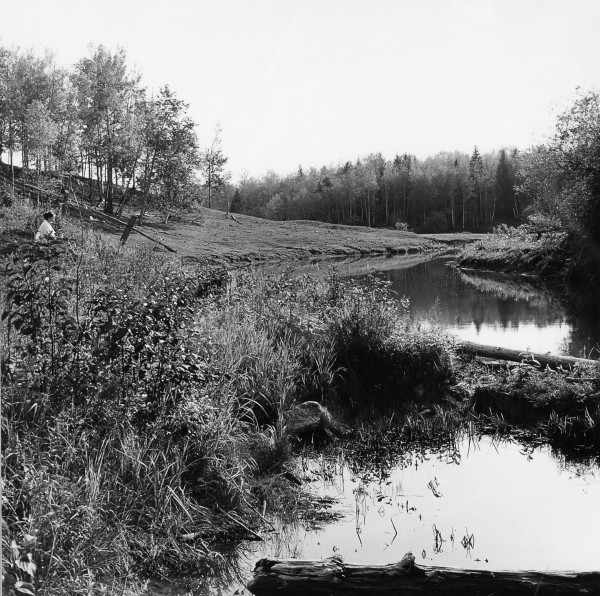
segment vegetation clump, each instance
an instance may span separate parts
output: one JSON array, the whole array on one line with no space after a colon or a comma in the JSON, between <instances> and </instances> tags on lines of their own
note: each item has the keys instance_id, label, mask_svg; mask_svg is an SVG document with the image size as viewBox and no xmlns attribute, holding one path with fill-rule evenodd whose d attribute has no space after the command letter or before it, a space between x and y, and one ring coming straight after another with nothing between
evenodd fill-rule
<instances>
[{"instance_id":1,"label":"vegetation clump","mask_svg":"<svg viewBox=\"0 0 600 596\"><path fill-rule=\"evenodd\" d=\"M463 246L456 263L462 268L477 268L514 273L523 273L548 278L556 277L563 271L568 253L568 234L561 229L557 221L550 218L530 215L527 222L517 227L501 225L494 228L493 233L476 242Z\"/></svg>"},{"instance_id":2,"label":"vegetation clump","mask_svg":"<svg viewBox=\"0 0 600 596\"><path fill-rule=\"evenodd\" d=\"M20 232L12 237L3 260L2 424L4 551L7 589L30 584L49 593L98 593L114 583L132 588L144 577L177 573L210 574L227 565L218 553L223 542L250 536L265 522L257 511L270 502L261 486L281 487L292 446L285 427L286 412L304 400L336 400L343 411L382 397L409 404L432 378L437 387L451 377L447 346L438 338L421 338L384 287L340 280L333 269L327 278L228 269L209 263L186 267L171 257L139 247L117 248L100 234L63 219L62 228L71 231L72 240L22 241L37 216L25 202L16 201L10 227ZM289 503L303 502L301 497L290 497Z\"/></svg>"},{"instance_id":3,"label":"vegetation clump","mask_svg":"<svg viewBox=\"0 0 600 596\"><path fill-rule=\"evenodd\" d=\"M482 381L474 385L471 406L483 428L493 432L525 434L543 440L567 453L579 452L600 453L600 395L598 391L598 370L586 371L573 371L568 373L564 371L540 370L532 366L517 366L486 374Z\"/></svg>"},{"instance_id":4,"label":"vegetation clump","mask_svg":"<svg viewBox=\"0 0 600 596\"><path fill-rule=\"evenodd\" d=\"M547 146L534 147L520 156L516 191L528 203L529 221L516 229L500 226L494 234L475 245L466 247L458 260L459 265L529 273L560 281L568 289L568 301L581 311L581 304L598 315L597 305L600 288L596 274L600 260L600 172L598 157L600 153L600 95L594 91L580 93L570 108L558 116L554 135Z\"/></svg>"}]
</instances>

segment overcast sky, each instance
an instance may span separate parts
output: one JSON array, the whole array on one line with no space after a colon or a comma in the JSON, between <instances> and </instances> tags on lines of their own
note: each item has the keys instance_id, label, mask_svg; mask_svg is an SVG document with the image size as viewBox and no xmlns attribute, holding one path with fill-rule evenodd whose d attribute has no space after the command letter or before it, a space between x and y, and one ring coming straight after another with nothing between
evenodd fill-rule
<instances>
[{"instance_id":1,"label":"overcast sky","mask_svg":"<svg viewBox=\"0 0 600 596\"><path fill-rule=\"evenodd\" d=\"M53 50L58 64L70 66L89 52L89 43L127 50L129 64L142 72L144 84L151 89L167 84L190 105L190 114L198 124L201 145L208 145L217 120L223 128L223 148L236 179L245 170L252 176L260 176L271 169L283 175L306 167L338 164L379 150L389 160L397 153L410 152L421 158L443 151L460 150L470 153L476 144L483 152L507 146L527 147L550 134L555 114L573 97L576 86L600 89L600 0L26 0L0 0L0 41L4 46Z\"/></svg>"}]
</instances>

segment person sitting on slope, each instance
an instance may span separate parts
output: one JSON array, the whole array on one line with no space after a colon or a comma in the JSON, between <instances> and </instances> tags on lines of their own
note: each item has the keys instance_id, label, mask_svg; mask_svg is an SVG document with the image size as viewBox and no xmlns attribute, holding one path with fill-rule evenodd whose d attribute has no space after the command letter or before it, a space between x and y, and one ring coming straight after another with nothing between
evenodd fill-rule
<instances>
[{"instance_id":1,"label":"person sitting on slope","mask_svg":"<svg viewBox=\"0 0 600 596\"><path fill-rule=\"evenodd\" d=\"M52 211L43 214L44 220L41 224L35 236L35 241L46 240L56 237L56 233L52 225L54 218L54 214Z\"/></svg>"}]
</instances>

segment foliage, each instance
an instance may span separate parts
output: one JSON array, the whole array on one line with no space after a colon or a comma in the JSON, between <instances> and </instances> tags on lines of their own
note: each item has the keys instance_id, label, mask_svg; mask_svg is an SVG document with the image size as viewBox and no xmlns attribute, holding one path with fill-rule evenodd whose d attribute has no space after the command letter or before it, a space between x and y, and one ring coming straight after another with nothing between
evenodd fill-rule
<instances>
[{"instance_id":1,"label":"foliage","mask_svg":"<svg viewBox=\"0 0 600 596\"><path fill-rule=\"evenodd\" d=\"M548 278L560 277L569 258L569 239L557 218L544 215L540 213L534 213L528 217L527 222L517 227L512 227L502 224L494 228L493 232L481 240L465 246L458 256L457 261L460 267L472 267L509 272L520 272L539 275Z\"/></svg>"},{"instance_id":2,"label":"foliage","mask_svg":"<svg viewBox=\"0 0 600 596\"><path fill-rule=\"evenodd\" d=\"M235 441L242 442L241 430L226 408L217 407L205 395L211 380L206 349L189 334L196 303L219 292L224 273L210 267L195 274L171 268L155 258L150 262L134 250L128 259L93 236L84 236L84 246L68 245L59 240L33 244L21 243L6 263L2 369L3 518L7 521L3 554L13 562L7 581L32 583L49 592L64 589L66 593L101 592L106 581L115 574L189 572L203 570L212 557L209 545L217 524L201 495L211 495L211 503L221 489L221 505L234 502L241 488L239 477L249 466L236 456ZM30 554L38 569L35 575L23 569ZM180 539L186 530L198 536L191 542ZM33 547L16 555L20 544Z\"/></svg>"},{"instance_id":3,"label":"foliage","mask_svg":"<svg viewBox=\"0 0 600 596\"><path fill-rule=\"evenodd\" d=\"M493 383L477 386L472 397L473 408L480 414L501 420L504 432L520 427L528 427L538 436L544 437L553 445L568 451L574 450L581 451L587 450L596 453L600 450L600 413L595 392L589 380L583 379L577 382L578 372L572 373L570 381L564 373L548 370L544 371L528 366L501 371L495 375ZM598 371L594 371L596 379Z\"/></svg>"},{"instance_id":4,"label":"foliage","mask_svg":"<svg viewBox=\"0 0 600 596\"><path fill-rule=\"evenodd\" d=\"M187 114L188 105L178 99L168 87L160 88L158 96L144 102L143 107L141 170L138 180L143 193L142 217L152 196L154 207L167 215L171 209L184 207L191 204L193 195L192 187L195 169L199 164L198 144L193 122Z\"/></svg>"},{"instance_id":5,"label":"foliage","mask_svg":"<svg viewBox=\"0 0 600 596\"><path fill-rule=\"evenodd\" d=\"M207 192L207 205L209 209L212 207L213 194L218 192L224 188L229 176L225 169L228 158L224 156L221 146L221 127L217 125L214 138L210 146L206 148L201 152L199 161L200 171L204 179L203 187Z\"/></svg>"},{"instance_id":6,"label":"foliage","mask_svg":"<svg viewBox=\"0 0 600 596\"><path fill-rule=\"evenodd\" d=\"M88 198L103 201L107 212L121 212L125 203L136 190L136 184L141 187L143 210L150 204L167 216L171 210L187 206L198 199L200 188L193 183L200 165L195 125L187 113L188 106L166 87L161 88L156 97L148 97L146 90L140 86L140 75L128 69L126 52L121 49L112 52L101 45L91 48L90 55L79 60L71 71L57 68L50 53L39 59L31 52L23 54L16 50L0 49L0 160L7 151L12 165L15 152L19 152L25 172L32 166L38 171L57 169L63 172L78 173L86 178ZM219 160L226 160L219 149ZM82 178L77 179L83 193Z\"/></svg>"},{"instance_id":7,"label":"foliage","mask_svg":"<svg viewBox=\"0 0 600 596\"><path fill-rule=\"evenodd\" d=\"M452 370L449 357L449 346L443 336L434 331L427 332L413 327L408 317L408 305L406 301L399 302L390 296L385 285L372 278L366 286L345 286L340 295L344 297L329 311L327 319L327 331L333 344L336 363L343 368L341 394L351 406L364 408L367 402L379 406L386 402L392 403L399 409L421 399L426 394L437 396L437 391L452 379Z\"/></svg>"},{"instance_id":8,"label":"foliage","mask_svg":"<svg viewBox=\"0 0 600 596\"><path fill-rule=\"evenodd\" d=\"M127 136L136 131L129 124L139 91L138 87L139 76L130 74L127 69L125 51L121 49L113 54L101 45L94 49L92 56L80 60L76 65L72 78L76 92L81 126L83 147L88 150L89 161L93 161L96 168L96 174L99 184L104 177L106 181L106 191L102 187L100 193L105 200L105 208L108 213L113 213L114 173L123 157L122 149L127 146L136 147Z\"/></svg>"},{"instance_id":9,"label":"foliage","mask_svg":"<svg viewBox=\"0 0 600 596\"><path fill-rule=\"evenodd\" d=\"M478 151L473 163L478 165L470 168L470 156L459 153L441 153L420 162L409 153L387 161L379 154L370 154L356 161L335 167L314 168L287 176L279 176L271 172L261 179L244 177L236 188L243 213L277 220L306 219L356 225L393 227L398 220L417 229L433 217L437 229L485 228L501 217L505 221L515 221L516 217L513 209L516 153L504 151L499 154L480 155Z\"/></svg>"}]
</instances>

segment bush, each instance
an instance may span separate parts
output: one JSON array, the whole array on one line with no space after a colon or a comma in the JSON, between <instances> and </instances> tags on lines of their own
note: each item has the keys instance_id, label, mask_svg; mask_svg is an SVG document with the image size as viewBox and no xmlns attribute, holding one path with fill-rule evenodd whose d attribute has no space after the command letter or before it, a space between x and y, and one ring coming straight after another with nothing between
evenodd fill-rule
<instances>
[{"instance_id":1,"label":"bush","mask_svg":"<svg viewBox=\"0 0 600 596\"><path fill-rule=\"evenodd\" d=\"M372 279L366 286L347 287L342 302L329 312L327 331L332 340L337 365L343 370L341 393L346 395L352 405L362 407L367 403L390 402L401 408L414 400L421 400L426 393L435 402L438 398L439 389L449 381L452 375L447 341L435 332L425 332L412 327L408 317L408 304L403 301L399 302L390 295L385 284Z\"/></svg>"}]
</instances>

